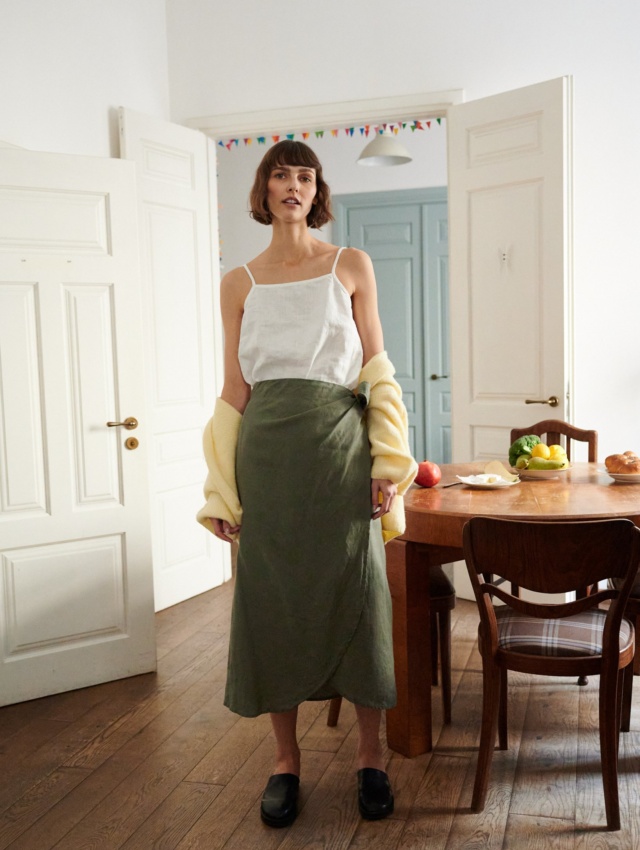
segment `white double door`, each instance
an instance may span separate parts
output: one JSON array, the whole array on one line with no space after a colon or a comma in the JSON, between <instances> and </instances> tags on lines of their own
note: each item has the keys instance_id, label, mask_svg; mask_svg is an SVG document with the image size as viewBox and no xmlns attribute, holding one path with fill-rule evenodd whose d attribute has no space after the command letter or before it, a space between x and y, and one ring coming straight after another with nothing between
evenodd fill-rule
<instances>
[{"instance_id":1,"label":"white double door","mask_svg":"<svg viewBox=\"0 0 640 850\"><path fill-rule=\"evenodd\" d=\"M122 161L0 150L0 705L154 670L156 660L147 465L148 419L146 410L141 322L140 273L134 165ZM137 420L135 429L112 424L128 419Z\"/></svg>"}]
</instances>

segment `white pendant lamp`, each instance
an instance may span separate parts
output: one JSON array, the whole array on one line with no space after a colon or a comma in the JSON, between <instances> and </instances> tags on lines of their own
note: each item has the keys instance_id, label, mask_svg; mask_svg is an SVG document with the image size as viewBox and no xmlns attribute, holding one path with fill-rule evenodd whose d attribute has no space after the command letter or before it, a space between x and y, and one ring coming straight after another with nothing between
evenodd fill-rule
<instances>
[{"instance_id":1,"label":"white pendant lamp","mask_svg":"<svg viewBox=\"0 0 640 850\"><path fill-rule=\"evenodd\" d=\"M402 143L395 137L390 128L386 127L382 133L376 133L376 137L366 145L357 161L359 165L372 166L393 166L405 164L412 161L412 157Z\"/></svg>"}]
</instances>

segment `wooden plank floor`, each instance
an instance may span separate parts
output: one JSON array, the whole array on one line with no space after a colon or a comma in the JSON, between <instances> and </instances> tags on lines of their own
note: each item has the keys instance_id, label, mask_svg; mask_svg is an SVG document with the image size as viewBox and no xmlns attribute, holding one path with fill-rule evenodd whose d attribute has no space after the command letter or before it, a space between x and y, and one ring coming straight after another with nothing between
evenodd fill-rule
<instances>
[{"instance_id":1,"label":"wooden plank floor","mask_svg":"<svg viewBox=\"0 0 640 850\"><path fill-rule=\"evenodd\" d=\"M303 761L300 817L290 829L272 830L261 824L258 809L261 792L271 769L273 745L268 718L241 719L222 706L232 587L227 585L157 614L158 672L0 709L0 850L107 850L190 849L259 850L365 850L448 850L490 848L586 850L640 847L640 695L634 701L631 732L622 736L620 770L622 831L606 832L597 733L597 678L581 689L571 680L510 676L510 750L496 751L489 797L484 813L470 813L481 700L480 662L475 641L477 614L473 603L460 600L453 617L453 725L441 727L440 692L434 688L435 752L410 760L388 752L388 768L396 793L396 812L388 820L371 824L360 819L356 807L354 762L357 733L353 708L344 703L337 729L326 727L327 703L306 703L299 712Z\"/></svg>"}]
</instances>

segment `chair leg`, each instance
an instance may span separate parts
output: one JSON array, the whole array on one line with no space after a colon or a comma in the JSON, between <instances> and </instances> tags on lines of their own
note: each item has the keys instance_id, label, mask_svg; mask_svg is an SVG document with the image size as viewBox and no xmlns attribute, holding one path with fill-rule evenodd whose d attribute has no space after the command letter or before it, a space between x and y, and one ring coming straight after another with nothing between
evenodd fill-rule
<instances>
[{"instance_id":1,"label":"chair leg","mask_svg":"<svg viewBox=\"0 0 640 850\"><path fill-rule=\"evenodd\" d=\"M327 721L327 725L331 727L336 727L341 707L342 697L336 697L331 699L329 709L328 717Z\"/></svg>"},{"instance_id":2,"label":"chair leg","mask_svg":"<svg viewBox=\"0 0 640 850\"><path fill-rule=\"evenodd\" d=\"M508 714L507 710L508 704L508 673L506 668L501 668L500 673L500 690L499 705L498 728L498 734L499 748L502 750L508 750Z\"/></svg>"},{"instance_id":3,"label":"chair leg","mask_svg":"<svg viewBox=\"0 0 640 850\"><path fill-rule=\"evenodd\" d=\"M438 620L440 651L440 661L442 688L443 714L444 724L451 725L451 637L450 610L442 611L438 614Z\"/></svg>"},{"instance_id":4,"label":"chair leg","mask_svg":"<svg viewBox=\"0 0 640 850\"><path fill-rule=\"evenodd\" d=\"M432 685L437 686L438 684L438 625L442 616L431 610L430 623L431 647L431 659L432 681Z\"/></svg>"},{"instance_id":5,"label":"chair leg","mask_svg":"<svg viewBox=\"0 0 640 850\"><path fill-rule=\"evenodd\" d=\"M634 674L633 669L633 663L624 668L620 673L622 680L621 713L620 722L620 731L625 732L630 732L630 725L632 702L633 678Z\"/></svg>"},{"instance_id":6,"label":"chair leg","mask_svg":"<svg viewBox=\"0 0 640 850\"><path fill-rule=\"evenodd\" d=\"M636 646L635 653L633 661L633 671L634 675L640 675L640 613L635 618L635 623L634 625L636 637Z\"/></svg>"},{"instance_id":7,"label":"chair leg","mask_svg":"<svg viewBox=\"0 0 640 850\"><path fill-rule=\"evenodd\" d=\"M602 771L607 828L612 831L620 829L619 795L618 788L618 749L620 720L618 706L619 671L603 670L600 677L599 712L599 725Z\"/></svg>"},{"instance_id":8,"label":"chair leg","mask_svg":"<svg viewBox=\"0 0 640 850\"><path fill-rule=\"evenodd\" d=\"M576 598L587 596L591 594L591 587L581 587L576 589ZM583 675L578 677L577 684L579 686L586 686L588 683L588 677Z\"/></svg>"},{"instance_id":9,"label":"chair leg","mask_svg":"<svg viewBox=\"0 0 640 850\"><path fill-rule=\"evenodd\" d=\"M483 659L483 697L482 720L479 751L472 800L472 810L478 812L484 809L493 754L495 744L500 694L500 680L501 672L498 667L489 660Z\"/></svg>"}]
</instances>

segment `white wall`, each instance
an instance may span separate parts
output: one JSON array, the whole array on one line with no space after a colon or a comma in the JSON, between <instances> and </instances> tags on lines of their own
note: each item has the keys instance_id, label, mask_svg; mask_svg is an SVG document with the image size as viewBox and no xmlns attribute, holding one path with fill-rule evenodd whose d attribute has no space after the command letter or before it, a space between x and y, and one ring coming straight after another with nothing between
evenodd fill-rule
<instances>
[{"instance_id":1,"label":"white wall","mask_svg":"<svg viewBox=\"0 0 640 850\"><path fill-rule=\"evenodd\" d=\"M117 156L119 152L116 109L123 106L161 118L169 118L169 98L165 0L0 0L0 140L33 150L102 156Z\"/></svg>"},{"instance_id":2,"label":"white wall","mask_svg":"<svg viewBox=\"0 0 640 850\"><path fill-rule=\"evenodd\" d=\"M241 3L212 3L208 0L167 0L171 111L175 121L198 116L463 88L468 100L567 74L574 77L574 196L575 358L577 370L574 392L576 425L600 430L600 456L630 448L640 451L640 348L634 317L640 314L640 169L636 161L640 142L640 112L636 107L640 81L640 52L636 44L640 26L640 4L635 0L561 0L539 0L535 3L515 3L511 0L396 0L392 6L382 0L269 0L245 0Z\"/></svg>"},{"instance_id":3,"label":"white wall","mask_svg":"<svg viewBox=\"0 0 640 850\"><path fill-rule=\"evenodd\" d=\"M411 131L408 127L398 132L398 138L413 157L412 162L398 167L367 167L356 164L357 158L367 142L374 137L371 133L368 139L359 136L347 137L342 133L335 138L328 134L321 138L311 138L306 142L316 152L323 166L323 173L333 195L447 185L446 128L433 121L430 129ZM250 219L248 213L248 197L256 169L263 155L270 145L257 145L254 140L251 145L228 148L217 146L219 214L221 245L221 263L224 271L249 261L268 245L271 229ZM332 240L331 224L314 233L319 239Z\"/></svg>"}]
</instances>

